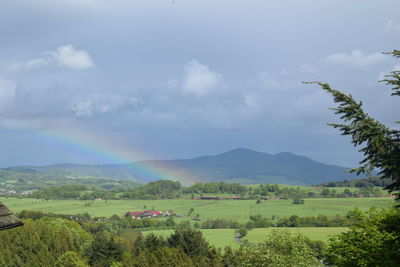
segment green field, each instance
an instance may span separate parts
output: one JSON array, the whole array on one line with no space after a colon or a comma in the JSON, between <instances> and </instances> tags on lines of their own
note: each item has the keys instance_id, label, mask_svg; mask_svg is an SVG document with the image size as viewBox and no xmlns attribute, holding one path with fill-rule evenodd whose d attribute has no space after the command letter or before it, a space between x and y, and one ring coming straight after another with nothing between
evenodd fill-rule
<instances>
[{"instance_id":1,"label":"green field","mask_svg":"<svg viewBox=\"0 0 400 267\"><path fill-rule=\"evenodd\" d=\"M268 233L275 229L280 230L286 229L291 232L303 234L313 240L320 240L326 242L330 236L344 232L345 232L349 229L345 227L300 227L296 228L292 227L293 228L258 228L250 230L247 235L246 238L249 242L254 243L263 241ZM239 243L235 239L235 229L201 229L204 237L209 243L217 248L221 248L222 249L227 246L231 246L233 248L239 248ZM169 237L174 230L155 230L153 231L144 231L143 233L146 235L152 233L159 235L165 238Z\"/></svg>"},{"instance_id":2,"label":"green field","mask_svg":"<svg viewBox=\"0 0 400 267\"><path fill-rule=\"evenodd\" d=\"M337 234L342 233L347 231L349 229L346 227L281 227L279 228L273 227L269 228L261 228L253 229L249 231L246 237L250 242L260 242L264 240L266 235L274 229L279 230L283 230L285 229L291 232L295 233L299 233L308 237L313 240L319 240L327 242L330 237Z\"/></svg>"},{"instance_id":3,"label":"green field","mask_svg":"<svg viewBox=\"0 0 400 267\"><path fill-rule=\"evenodd\" d=\"M323 198L305 199L305 204L301 205L292 204L292 200L271 200L265 201L261 204L256 204L256 200L218 200L220 201L174 199L170 200L106 200L90 201L68 200L41 200L26 198L10 198L0 198L0 201L7 205L12 211L17 212L25 209L63 214L76 214L88 212L92 217L97 216L109 217L114 214L122 216L128 211L141 211L147 209L164 210L172 210L183 217L174 218L175 222L192 219L187 214L190 209L194 209L192 216L199 214L201 220L212 219L227 219L245 223L249 221L249 215L258 214L268 217L274 216L278 218L288 217L292 215L305 216L315 216L322 214L330 217L338 214L343 215L357 207L361 210L366 210L373 206L380 208L390 207L394 204L394 200L390 198ZM234 248L238 248L239 244L235 239L235 229L202 229L205 238L214 246L221 249L228 245ZM311 239L326 241L331 235L346 231L347 228L327 227L300 227L298 228L286 228L290 231L298 232L307 236ZM275 228L260 228L250 230L246 238L251 242L258 242L263 240L268 232ZM153 231L144 231L145 235L152 232L165 237L169 236L173 230L155 230ZM285 228L277 228L280 230Z\"/></svg>"},{"instance_id":4,"label":"green field","mask_svg":"<svg viewBox=\"0 0 400 267\"><path fill-rule=\"evenodd\" d=\"M204 237L209 243L217 248L221 248L222 249L226 247L226 246L230 246L233 248L239 248L239 244L235 239L235 229L202 229L199 231L201 231ZM155 230L153 231L144 231L143 234L146 235L153 233L157 235L161 236L165 238L169 237L173 232L173 230Z\"/></svg>"},{"instance_id":5,"label":"green field","mask_svg":"<svg viewBox=\"0 0 400 267\"><path fill-rule=\"evenodd\" d=\"M366 210L373 206L380 208L388 207L394 205L394 200L390 198L325 198L305 199L305 204L301 205L292 204L292 200L271 200L265 201L261 204L256 204L256 200L218 200L214 201L204 200L184 200L180 199L164 200L106 200L90 201L68 200L41 200L26 198L0 198L0 201L7 205L10 209L16 212L23 210L32 210L57 213L62 214L76 214L88 212L92 216L102 216L109 217L114 214L122 216L128 211L139 211L147 209L164 210L172 210L176 213L182 215L183 220L191 207L194 209L193 216L199 214L201 219L227 219L245 223L249 220L249 215L258 214L269 217L274 215L278 218L289 217L290 215L307 216L315 216L321 214L331 217L337 214L343 215L357 207L362 210Z\"/></svg>"}]
</instances>

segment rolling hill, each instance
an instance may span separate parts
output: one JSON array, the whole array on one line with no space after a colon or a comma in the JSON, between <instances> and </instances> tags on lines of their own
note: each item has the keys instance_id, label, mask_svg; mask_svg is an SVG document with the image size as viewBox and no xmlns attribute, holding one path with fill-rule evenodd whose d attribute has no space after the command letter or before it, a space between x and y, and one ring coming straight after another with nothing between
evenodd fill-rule
<instances>
[{"instance_id":1,"label":"rolling hill","mask_svg":"<svg viewBox=\"0 0 400 267\"><path fill-rule=\"evenodd\" d=\"M295 185L311 185L343 180L361 178L346 172L348 168L321 163L306 157L287 152L274 154L263 153L243 148L239 148L221 154L209 156L203 156L190 159L162 160L153 160L122 164L93 165L63 164L44 166L23 166L0 169L4 171L12 171L12 173L24 173L25 177L29 174L63 177L125 179L146 182L161 179L173 179L185 181L213 182L217 181L247 183L273 183Z\"/></svg>"}]
</instances>

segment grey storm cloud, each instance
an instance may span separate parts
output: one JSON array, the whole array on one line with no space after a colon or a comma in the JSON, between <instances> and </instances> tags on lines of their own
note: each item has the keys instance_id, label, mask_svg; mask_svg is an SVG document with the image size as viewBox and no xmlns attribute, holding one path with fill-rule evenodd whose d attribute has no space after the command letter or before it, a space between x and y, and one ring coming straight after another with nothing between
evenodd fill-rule
<instances>
[{"instance_id":1,"label":"grey storm cloud","mask_svg":"<svg viewBox=\"0 0 400 267\"><path fill-rule=\"evenodd\" d=\"M60 1L40 0L33 3L18 0L3 3L0 11L0 131L18 130L20 134L4 134L0 144L14 151L11 155L18 155L18 147L8 147L8 143L20 144L32 129L45 131L63 124L63 129L81 127L104 134L110 140L120 138L127 140L127 147L138 145L168 158L193 156L218 152L237 147L247 147L272 153L287 150L331 163L346 165L357 163L359 156L348 143L325 124L337 120L328 107L333 106L332 98L316 86L302 85L302 81L325 81L363 101L368 112L389 125L397 119L398 105L383 84L378 83L385 73L399 67L399 62L381 53L397 48L400 40L398 13L400 4L397 0L371 1L282 1L276 2L257 0L252 2L223 0L219 1L134 1L118 0L114 2L89 0ZM58 148L43 144L48 152L35 156L37 164L54 163L71 160L63 157ZM2 158L4 166L31 163L14 157ZM24 149L33 153L36 147L25 144Z\"/></svg>"},{"instance_id":2,"label":"grey storm cloud","mask_svg":"<svg viewBox=\"0 0 400 267\"><path fill-rule=\"evenodd\" d=\"M115 113L124 109L135 109L139 107L142 103L141 99L136 98L118 94L106 93L94 93L88 95L84 97L78 98L77 100L73 101L69 108L77 117L91 117L98 114L102 115L103 114Z\"/></svg>"}]
</instances>

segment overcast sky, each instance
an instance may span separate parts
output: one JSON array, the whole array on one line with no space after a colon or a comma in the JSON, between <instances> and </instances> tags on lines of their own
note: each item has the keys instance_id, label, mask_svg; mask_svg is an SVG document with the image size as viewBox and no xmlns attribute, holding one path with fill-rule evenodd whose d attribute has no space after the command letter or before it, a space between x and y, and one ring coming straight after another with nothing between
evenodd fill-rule
<instances>
[{"instance_id":1,"label":"overcast sky","mask_svg":"<svg viewBox=\"0 0 400 267\"><path fill-rule=\"evenodd\" d=\"M353 167L361 157L349 142L349 138L341 136L338 131L327 126L327 122L339 122L328 108L334 106L331 97L315 85L302 85L301 81L325 81L363 101L366 111L383 122L396 128L394 121L399 120L400 103L384 85L377 82L386 73L400 67L400 62L380 52L400 49L400 1L289 0L154 0L132 1L78 0L0 1L0 167L29 164L40 165L66 162L77 163L105 163L129 160L186 158L207 154L216 154L240 147L244 147L268 153L287 151L307 156L322 162ZM115 160L107 156L108 151L113 152Z\"/></svg>"}]
</instances>

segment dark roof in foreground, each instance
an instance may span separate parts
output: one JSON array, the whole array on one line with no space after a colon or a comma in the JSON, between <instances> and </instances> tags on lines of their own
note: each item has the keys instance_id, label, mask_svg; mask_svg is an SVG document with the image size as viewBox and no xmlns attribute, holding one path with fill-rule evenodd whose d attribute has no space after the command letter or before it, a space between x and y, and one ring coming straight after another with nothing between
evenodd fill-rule
<instances>
[{"instance_id":1,"label":"dark roof in foreground","mask_svg":"<svg viewBox=\"0 0 400 267\"><path fill-rule=\"evenodd\" d=\"M11 228L23 225L22 221L17 218L4 204L0 202L0 230L10 229Z\"/></svg>"}]
</instances>

